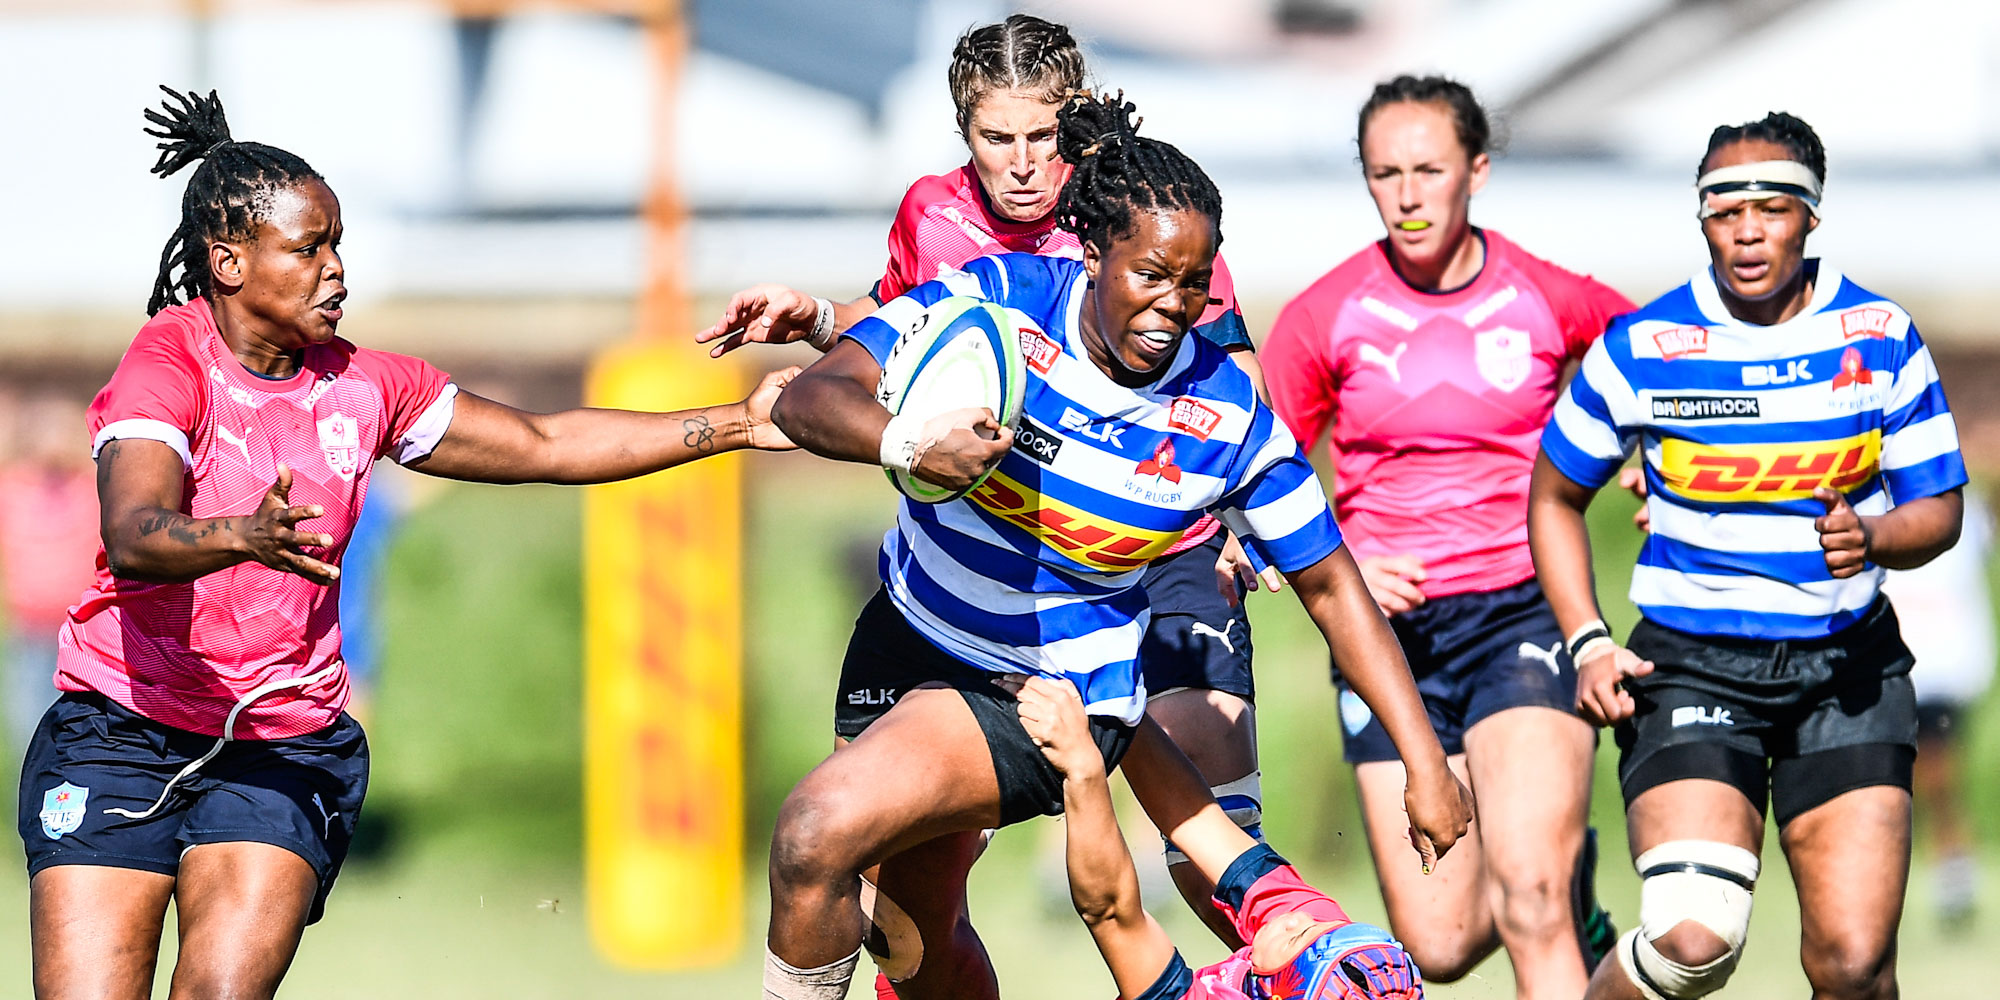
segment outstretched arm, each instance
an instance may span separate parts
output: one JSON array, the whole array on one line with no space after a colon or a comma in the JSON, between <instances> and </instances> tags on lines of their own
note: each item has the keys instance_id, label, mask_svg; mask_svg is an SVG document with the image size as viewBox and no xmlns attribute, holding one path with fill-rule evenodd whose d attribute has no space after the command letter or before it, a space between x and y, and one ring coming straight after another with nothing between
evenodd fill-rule
<instances>
[{"instance_id":1,"label":"outstretched arm","mask_svg":"<svg viewBox=\"0 0 2000 1000\"><path fill-rule=\"evenodd\" d=\"M1063 777L1066 860L1073 902L1112 974L1121 1000L1138 997L1157 981L1173 960L1175 948L1163 929L1142 908L1138 877L1115 815L1101 755L1090 736L1082 700L1072 685L1037 677L1026 679L1017 691L1021 723Z\"/></svg>"},{"instance_id":2,"label":"outstretched arm","mask_svg":"<svg viewBox=\"0 0 2000 1000\"><path fill-rule=\"evenodd\" d=\"M767 374L750 396L741 402L665 413L583 408L548 414L529 413L462 391L456 398L450 426L431 455L410 463L412 469L444 478L493 483L542 482L575 485L609 482L641 476L713 454L749 447L776 451L795 447L770 421L771 406L800 369L790 368Z\"/></svg>"},{"instance_id":3,"label":"outstretched arm","mask_svg":"<svg viewBox=\"0 0 2000 1000\"><path fill-rule=\"evenodd\" d=\"M880 308L870 293L847 302L827 301L827 324L820 325L820 300L784 285L766 283L733 294L716 324L695 334L696 343L716 342L709 352L715 358L750 343L787 343L804 340L823 353L833 347L833 338ZM820 339L813 334L823 331Z\"/></svg>"},{"instance_id":4,"label":"outstretched arm","mask_svg":"<svg viewBox=\"0 0 2000 1000\"><path fill-rule=\"evenodd\" d=\"M1312 565L1287 575L1296 593L1324 637L1340 675L1383 724L1407 771L1406 806L1412 826L1412 839L1426 870L1466 832L1472 815L1471 796L1447 766L1446 757L1428 718L1403 652L1345 545Z\"/></svg>"}]
</instances>

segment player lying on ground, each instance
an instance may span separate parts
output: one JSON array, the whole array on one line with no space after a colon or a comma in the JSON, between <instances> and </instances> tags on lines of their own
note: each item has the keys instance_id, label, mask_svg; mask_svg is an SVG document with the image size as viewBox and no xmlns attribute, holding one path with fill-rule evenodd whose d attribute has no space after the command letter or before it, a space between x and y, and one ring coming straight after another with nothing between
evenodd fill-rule
<instances>
[{"instance_id":1,"label":"player lying on ground","mask_svg":"<svg viewBox=\"0 0 2000 1000\"><path fill-rule=\"evenodd\" d=\"M746 343L807 341L824 352L852 325L913 288L982 255L1011 252L1076 259L1083 253L1077 235L1057 225L1056 204L1073 166L1057 153L1057 111L1066 96L1085 87L1084 55L1067 28L1025 13L968 30L955 45L948 74L957 127L970 152L970 162L947 174L922 178L909 187L888 236L889 261L871 292L846 303L832 303L777 284L756 285L733 296L716 325L695 335L718 355ZM1139 657L1148 692L1147 711L1197 766L1234 821L1255 837L1260 829L1263 797L1255 736L1253 633L1240 590L1283 585L1276 569L1253 574L1239 544L1211 517L1202 517L1145 570L1144 585L1153 605ZM1223 255L1218 252L1208 287L1208 302L1192 332L1220 346L1256 381L1261 374ZM1206 904L1214 888L1169 847L1169 871L1189 905L1232 947L1239 945L1232 928Z\"/></svg>"},{"instance_id":2,"label":"player lying on ground","mask_svg":"<svg viewBox=\"0 0 2000 1000\"><path fill-rule=\"evenodd\" d=\"M1404 76L1379 84L1361 111L1357 134L1362 173L1388 234L1334 268L1286 306L1263 346L1273 405L1306 449L1330 430L1341 528L1411 664L1439 739L1478 801L1478 822L1448 860L1428 879L1408 864L1400 763L1378 722L1351 695L1341 698L1345 757L1351 762L1390 922L1434 983L1457 981L1504 943L1520 1000L1575 1000L1617 935L1593 894L1595 851L1586 822L1596 735L1576 713L1575 674L1558 624L1536 581L1527 538L1525 501L1540 435L1564 382L1612 317L1633 308L1622 294L1537 258L1500 234L1471 224L1472 202L1489 177L1490 126L1471 90L1445 78Z\"/></svg>"},{"instance_id":3,"label":"player lying on ground","mask_svg":"<svg viewBox=\"0 0 2000 1000\"><path fill-rule=\"evenodd\" d=\"M664 414L595 409L529 414L457 389L445 374L418 359L357 347L335 335L347 293L340 206L328 184L297 155L230 137L219 100L175 96L166 113L147 112L167 141L154 171L165 176L196 161L143 327L88 413L103 525L96 580L62 629L56 683L65 693L44 717L24 761L18 820L28 859L34 982L37 997L148 998L167 906L175 901L180 936L172 997L271 997L309 924L318 918L351 841L367 784L368 746L359 725L343 711L349 697L337 611L339 566L379 456L435 476L482 482L593 483L635 477L731 449L792 447L768 420L769 407L794 371L771 374L744 402Z\"/></svg>"},{"instance_id":4,"label":"player lying on ground","mask_svg":"<svg viewBox=\"0 0 2000 1000\"><path fill-rule=\"evenodd\" d=\"M1010 677L998 682L1016 695L1021 725L1061 777L1071 898L1111 972L1121 1000L1422 1000L1421 980L1407 953L1381 928L1351 921L1336 902L1313 889L1272 849L1251 839L1211 805L1196 809L1170 831L1171 840L1217 888L1213 903L1249 944L1219 963L1191 971L1165 932L1142 907L1139 881L1113 808L1104 761L1093 741L1083 701L1072 684L1040 677ZM1137 786L1169 777L1144 772L1128 759L1127 776ZM1177 757L1156 758L1158 768L1187 768ZM1160 739L1155 727L1143 723L1137 741ZM1199 781L1189 775L1177 781L1182 787Z\"/></svg>"},{"instance_id":5,"label":"player lying on ground","mask_svg":"<svg viewBox=\"0 0 2000 1000\"><path fill-rule=\"evenodd\" d=\"M1895 996L1896 938L1909 867L1911 782L1917 727L1910 654L1880 586L1884 568L1918 567L1952 545L1960 532L1965 466L1934 362L1906 311L1803 252L1818 221L1827 160L1819 137L1802 120L1776 112L1759 121L1715 129L1697 174L1698 217L1711 260L1690 282L1618 320L1588 352L1545 432L1530 491L1529 521L1535 566L1578 666L1578 707L1588 720L1616 728L1629 837L1642 882L1640 926L1627 932L1589 984L1593 1000L1693 1000L1725 985L1745 943L1769 804L1798 891L1804 972L1821 1000L1875 1000ZM1621 647L1600 620L1584 510L1634 450L1643 454L1650 531L1632 575L1631 596L1644 618Z\"/></svg>"},{"instance_id":6,"label":"player lying on ground","mask_svg":"<svg viewBox=\"0 0 2000 1000\"><path fill-rule=\"evenodd\" d=\"M982 258L895 301L859 325L785 391L772 415L802 446L829 458L895 467L956 491L992 474L965 498L933 505L904 501L881 558L886 587L861 614L843 666L835 733L853 740L801 780L780 811L771 853L772 919L765 987L782 1000L843 997L864 937L857 875L880 862L880 890L908 912L923 936L923 965L896 992L905 997L991 998L998 984L962 909L964 877L982 830L1061 811L1060 778L1015 725L1012 701L988 681L996 672L1068 677L1083 691L1107 766L1121 758L1145 709L1137 659L1148 608L1139 570L1207 510L1256 538L1287 577L1354 687L1382 719L1409 769L1405 803L1425 859L1455 843L1469 820L1468 794L1449 771L1395 640L1345 549L1316 478L1286 431L1219 347L1187 333L1202 310L1220 231L1221 197L1201 169L1173 146L1134 135L1131 104L1079 97L1060 112L1062 155L1076 165L1058 213L1085 246L1082 262L1016 254ZM1024 313L1023 352L1031 356L1022 422L1046 447L1015 450L1016 435L983 409L942 416L929 429L896 423L874 397L884 359L933 303L963 293ZM1077 519L1112 552L1068 534ZM895 691L892 706L866 693ZM1070 515L1040 518L1059 503Z\"/></svg>"}]
</instances>

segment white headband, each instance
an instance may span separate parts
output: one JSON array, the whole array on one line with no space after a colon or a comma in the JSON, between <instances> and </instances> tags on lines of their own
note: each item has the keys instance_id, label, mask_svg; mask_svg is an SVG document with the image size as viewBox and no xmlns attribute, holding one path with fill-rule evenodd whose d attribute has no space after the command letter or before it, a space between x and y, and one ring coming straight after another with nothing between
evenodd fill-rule
<instances>
[{"instance_id":1,"label":"white headband","mask_svg":"<svg viewBox=\"0 0 2000 1000\"><path fill-rule=\"evenodd\" d=\"M1718 213L1713 201L1723 198L1746 200L1763 200L1783 195L1792 195L1804 202L1814 217L1818 217L1822 186L1818 177L1804 164L1789 160L1756 162L1721 168L1702 175L1695 184L1701 204L1697 218L1704 219Z\"/></svg>"}]
</instances>

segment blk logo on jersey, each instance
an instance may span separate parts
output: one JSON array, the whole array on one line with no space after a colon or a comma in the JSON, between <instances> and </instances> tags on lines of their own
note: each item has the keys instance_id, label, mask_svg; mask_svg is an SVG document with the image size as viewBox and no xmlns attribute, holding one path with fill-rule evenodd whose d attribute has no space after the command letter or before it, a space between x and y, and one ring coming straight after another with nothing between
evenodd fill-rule
<instances>
[{"instance_id":1,"label":"blk logo on jersey","mask_svg":"<svg viewBox=\"0 0 2000 1000\"><path fill-rule=\"evenodd\" d=\"M1849 346L1843 353L1841 360L1841 371L1835 375L1831 381L1831 388L1836 391L1846 386L1873 384L1873 373L1866 365L1859 351L1855 348Z\"/></svg>"},{"instance_id":2,"label":"blk logo on jersey","mask_svg":"<svg viewBox=\"0 0 2000 1000\"><path fill-rule=\"evenodd\" d=\"M1828 441L1775 444L1712 445L1678 438L1666 438L1661 445L1660 472L1668 488L1678 495L1698 501L1727 502L1766 502L1806 498L1822 486L1844 491L1860 485L1876 474L1879 464L1881 431L1873 429L1861 435Z\"/></svg>"},{"instance_id":3,"label":"blk logo on jersey","mask_svg":"<svg viewBox=\"0 0 2000 1000\"><path fill-rule=\"evenodd\" d=\"M1208 440L1220 422L1222 414L1195 398L1183 396L1175 399L1169 410L1168 425L1170 429L1189 434L1204 442Z\"/></svg>"},{"instance_id":4,"label":"blk logo on jersey","mask_svg":"<svg viewBox=\"0 0 2000 1000\"><path fill-rule=\"evenodd\" d=\"M1084 437L1109 444L1115 449L1122 449L1122 434L1127 428L1115 419L1106 418L1101 425L1090 416L1072 407L1066 407L1059 421L1062 427Z\"/></svg>"},{"instance_id":5,"label":"blk logo on jersey","mask_svg":"<svg viewBox=\"0 0 2000 1000\"><path fill-rule=\"evenodd\" d=\"M1702 725L1732 727L1733 721L1730 710L1718 707L1682 706L1673 709L1671 715L1671 727L1678 728L1693 725Z\"/></svg>"},{"instance_id":6,"label":"blk logo on jersey","mask_svg":"<svg viewBox=\"0 0 2000 1000\"><path fill-rule=\"evenodd\" d=\"M1814 376L1809 371L1809 358L1787 360L1783 369L1776 363L1743 366L1741 370L1742 383L1747 386L1773 386L1812 381Z\"/></svg>"},{"instance_id":7,"label":"blk logo on jersey","mask_svg":"<svg viewBox=\"0 0 2000 1000\"><path fill-rule=\"evenodd\" d=\"M1701 326L1678 326L1665 330L1655 332L1652 336L1663 360L1669 361L1684 357L1708 354L1709 330Z\"/></svg>"},{"instance_id":8,"label":"blk logo on jersey","mask_svg":"<svg viewBox=\"0 0 2000 1000\"><path fill-rule=\"evenodd\" d=\"M1133 474L1143 476L1148 475L1176 483L1181 482L1182 470L1174 463L1175 451L1171 440L1162 440L1156 448L1153 457L1138 463Z\"/></svg>"},{"instance_id":9,"label":"blk logo on jersey","mask_svg":"<svg viewBox=\"0 0 2000 1000\"><path fill-rule=\"evenodd\" d=\"M1024 414L1016 433L1014 447L1034 461L1045 466L1053 466L1062 448L1063 440L1060 435L1043 427Z\"/></svg>"},{"instance_id":10,"label":"blk logo on jersey","mask_svg":"<svg viewBox=\"0 0 2000 1000\"><path fill-rule=\"evenodd\" d=\"M1475 334L1475 363L1481 377L1503 392L1512 392L1526 382L1532 371L1532 347L1530 335L1526 332L1506 327L1497 327Z\"/></svg>"},{"instance_id":11,"label":"blk logo on jersey","mask_svg":"<svg viewBox=\"0 0 2000 1000\"><path fill-rule=\"evenodd\" d=\"M90 788L65 782L45 791L43 804L39 817L43 833L53 841L79 829L86 815L86 804Z\"/></svg>"},{"instance_id":12,"label":"blk logo on jersey","mask_svg":"<svg viewBox=\"0 0 2000 1000\"><path fill-rule=\"evenodd\" d=\"M1850 309L1841 315L1841 322L1844 339L1851 340L1861 337L1873 339L1886 339L1891 316L1888 310L1869 307Z\"/></svg>"},{"instance_id":13,"label":"blk logo on jersey","mask_svg":"<svg viewBox=\"0 0 2000 1000\"><path fill-rule=\"evenodd\" d=\"M322 453L329 468L344 480L352 480L360 467L360 445L358 428L354 420L337 411L318 421L316 425Z\"/></svg>"}]
</instances>

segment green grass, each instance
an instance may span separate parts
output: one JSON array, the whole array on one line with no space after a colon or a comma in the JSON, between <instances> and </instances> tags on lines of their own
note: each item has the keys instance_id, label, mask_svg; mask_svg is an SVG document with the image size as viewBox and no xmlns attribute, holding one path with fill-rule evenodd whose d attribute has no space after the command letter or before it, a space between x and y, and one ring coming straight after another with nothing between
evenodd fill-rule
<instances>
[{"instance_id":1,"label":"green grass","mask_svg":"<svg viewBox=\"0 0 2000 1000\"><path fill-rule=\"evenodd\" d=\"M829 747L829 708L847 631L869 585L852 571L855 552L890 523L891 501L877 473L791 459L753 461L747 572L749 883L742 952L718 969L667 975L611 969L591 951L581 898L578 493L549 488L451 488L412 516L394 551L387 580L387 659L370 729L376 761L365 826L389 830L386 854L350 863L323 923L310 930L283 995L300 998L480 997L491 998L756 996L765 905L762 855L778 800ZM1360 918L1383 918L1337 733L1324 649L1290 595L1256 595L1252 605L1258 633L1261 728L1270 838ZM1110 986L1088 939L1048 880L1043 849L1054 836L1053 820L1004 830L973 874L973 911L1011 997L1102 999ZM1902 937L1902 984L1909 995L1959 995L2000 979L2000 951L1990 930L1947 939L1932 922L1920 861ZM1805 994L1796 959L1797 917L1784 867L1769 849L1747 956L1725 998ZM1609 752L1601 753L1593 816L1605 839L1601 892L1623 927L1636 919L1637 887L1626 853ZM1594 519L1606 608L1618 626L1630 623L1623 582L1638 538L1624 529L1622 502L1610 495ZM0 994L22 996L27 978L26 886L17 865L0 874L0 889L17 901L0 912ZM1219 951L1151 867L1157 844L1134 830L1135 852L1147 866L1147 899L1192 962L1215 961ZM1462 984L1432 989L1438 998L1511 997L1513 988L1503 959L1491 960ZM1973 717L1974 762L2000 761L2000 727L1987 725ZM1995 792L1974 795L1975 815L1992 816ZM701 908L704 900L662 898L659 905ZM853 996L870 996L864 976Z\"/></svg>"}]
</instances>

